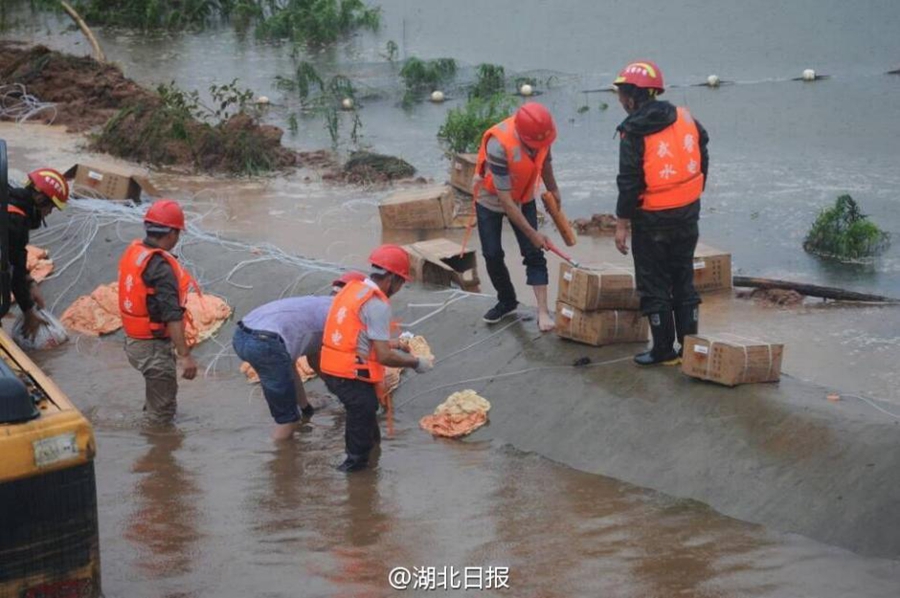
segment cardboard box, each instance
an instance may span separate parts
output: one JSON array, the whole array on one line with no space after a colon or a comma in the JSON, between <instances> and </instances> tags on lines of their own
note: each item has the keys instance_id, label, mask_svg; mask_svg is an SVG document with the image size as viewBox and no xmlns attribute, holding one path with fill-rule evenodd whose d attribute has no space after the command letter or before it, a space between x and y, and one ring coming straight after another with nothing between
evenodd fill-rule
<instances>
[{"instance_id":1,"label":"cardboard box","mask_svg":"<svg viewBox=\"0 0 900 598\"><path fill-rule=\"evenodd\" d=\"M477 269L477 257L474 249L468 249L460 256L462 246L444 238L424 241L403 246L410 255L412 279L420 282L450 287L454 285L466 291L479 292L480 288L480 282Z\"/></svg>"},{"instance_id":2,"label":"cardboard box","mask_svg":"<svg viewBox=\"0 0 900 598\"><path fill-rule=\"evenodd\" d=\"M634 310L639 309L639 297L635 289L634 275L629 269L608 265L603 265L593 269L576 268L564 261L560 268L557 300L584 311L591 311L601 309L615 309Z\"/></svg>"},{"instance_id":3,"label":"cardboard box","mask_svg":"<svg viewBox=\"0 0 900 598\"><path fill-rule=\"evenodd\" d=\"M728 386L735 386L740 384L762 382L774 382L779 380L783 353L783 344L769 342L722 333L723 334L686 336L682 362L682 372L691 377L714 382Z\"/></svg>"},{"instance_id":4,"label":"cardboard box","mask_svg":"<svg viewBox=\"0 0 900 598\"><path fill-rule=\"evenodd\" d=\"M451 160L450 173L450 184L457 189L472 196L473 190L473 180L477 158L477 154L455 154Z\"/></svg>"},{"instance_id":5,"label":"cardboard box","mask_svg":"<svg viewBox=\"0 0 900 598\"><path fill-rule=\"evenodd\" d=\"M103 169L84 164L75 164L65 174L66 178L74 179L72 186L73 190L76 194L89 197L116 200L124 200L129 199L137 203L141 202L142 191L151 197L159 196L159 192L152 185L147 178L141 175L119 171L114 171L107 168Z\"/></svg>"},{"instance_id":6,"label":"cardboard box","mask_svg":"<svg viewBox=\"0 0 900 598\"><path fill-rule=\"evenodd\" d=\"M620 343L644 342L648 340L649 327L646 319L639 311L625 310L612 310L584 311L562 302L558 301L556 311L556 331L558 336L595 346Z\"/></svg>"},{"instance_id":7,"label":"cardboard box","mask_svg":"<svg viewBox=\"0 0 900 598\"><path fill-rule=\"evenodd\" d=\"M379 210L383 227L387 229L442 229L447 227L452 223L454 216L455 197L451 187L442 185L399 191L385 198L379 206Z\"/></svg>"},{"instance_id":8,"label":"cardboard box","mask_svg":"<svg viewBox=\"0 0 900 598\"><path fill-rule=\"evenodd\" d=\"M698 292L710 292L732 288L732 275L731 254L719 250L699 242L695 251L694 264L694 286Z\"/></svg>"}]
</instances>

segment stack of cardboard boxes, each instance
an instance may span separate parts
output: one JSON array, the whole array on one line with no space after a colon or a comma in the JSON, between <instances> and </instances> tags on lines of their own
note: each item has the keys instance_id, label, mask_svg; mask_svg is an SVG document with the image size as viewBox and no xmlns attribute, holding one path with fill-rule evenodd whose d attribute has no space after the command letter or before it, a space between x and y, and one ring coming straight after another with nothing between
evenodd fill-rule
<instances>
[{"instance_id":1,"label":"stack of cardboard boxes","mask_svg":"<svg viewBox=\"0 0 900 598\"><path fill-rule=\"evenodd\" d=\"M644 342L648 340L648 323L639 310L639 298L636 292L633 274L626 269L609 265L602 266L595 269L576 268L563 262L560 271L556 312L556 332L561 337L596 346L619 343Z\"/></svg>"}]
</instances>

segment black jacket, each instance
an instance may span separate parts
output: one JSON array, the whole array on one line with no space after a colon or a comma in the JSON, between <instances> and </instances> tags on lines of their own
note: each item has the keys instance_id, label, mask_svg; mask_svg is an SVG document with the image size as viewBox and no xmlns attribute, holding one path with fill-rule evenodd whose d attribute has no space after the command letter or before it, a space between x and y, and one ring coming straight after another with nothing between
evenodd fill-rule
<instances>
[{"instance_id":1,"label":"black jacket","mask_svg":"<svg viewBox=\"0 0 900 598\"><path fill-rule=\"evenodd\" d=\"M616 128L620 135L620 162L617 183L619 191L617 206L617 217L631 219L634 226L645 228L666 228L679 226L686 223L694 223L699 219L700 207L700 199L687 206L668 210L654 211L644 211L640 209L640 195L647 188L643 170L644 150L644 137L658 132L672 125L677 119L676 107L665 101L650 101L628 117ZM699 146L701 154L701 168L705 179L708 175L708 134L701 124L695 119L699 134Z\"/></svg>"},{"instance_id":2,"label":"black jacket","mask_svg":"<svg viewBox=\"0 0 900 598\"><path fill-rule=\"evenodd\" d=\"M34 304L31 298L30 289L31 280L27 270L27 248L30 238L30 230L40 227L42 223L42 219L31 197L31 191L21 188L9 187L9 204L16 207L25 212L25 216L10 212L8 216L9 230L9 258L11 273L11 291L22 312L30 310Z\"/></svg>"}]
</instances>

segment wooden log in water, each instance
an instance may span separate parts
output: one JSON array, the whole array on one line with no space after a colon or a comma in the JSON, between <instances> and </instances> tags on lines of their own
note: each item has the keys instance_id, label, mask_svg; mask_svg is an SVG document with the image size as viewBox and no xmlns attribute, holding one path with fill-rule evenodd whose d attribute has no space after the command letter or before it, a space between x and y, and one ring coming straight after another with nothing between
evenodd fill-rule
<instances>
[{"instance_id":1,"label":"wooden log in water","mask_svg":"<svg viewBox=\"0 0 900 598\"><path fill-rule=\"evenodd\" d=\"M733 285L737 287L745 287L765 289L780 289L793 290L804 295L836 300L845 301L887 303L900 303L900 299L878 295L863 293L836 288L810 284L764 278L740 276L733 276Z\"/></svg>"}]
</instances>

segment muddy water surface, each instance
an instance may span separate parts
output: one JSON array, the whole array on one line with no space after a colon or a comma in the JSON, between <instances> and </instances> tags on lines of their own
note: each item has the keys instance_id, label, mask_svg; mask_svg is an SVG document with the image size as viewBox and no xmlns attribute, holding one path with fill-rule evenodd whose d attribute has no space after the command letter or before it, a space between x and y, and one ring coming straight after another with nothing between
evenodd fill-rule
<instances>
[{"instance_id":1,"label":"muddy water surface","mask_svg":"<svg viewBox=\"0 0 900 598\"><path fill-rule=\"evenodd\" d=\"M42 364L80 403L96 426L104 585L108 597L211 596L388 596L404 594L389 587L388 572L395 567L456 567L509 567L509 591L475 595L558 596L895 596L900 583L900 564L863 557L792 535L779 534L719 515L700 503L675 499L598 476L580 473L533 455L522 454L501 443L436 442L400 413L394 438L385 440L373 470L349 477L332 469L342 456L343 410L314 383L312 402L322 408L294 442L277 449L268 440L269 416L259 393L231 371L182 385L178 430L158 431L141 429L136 420L135 375L125 362L119 341L80 340L79 344L43 357ZM407 595L429 595L428 591L406 590Z\"/></svg>"}]
</instances>

